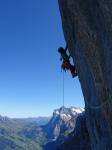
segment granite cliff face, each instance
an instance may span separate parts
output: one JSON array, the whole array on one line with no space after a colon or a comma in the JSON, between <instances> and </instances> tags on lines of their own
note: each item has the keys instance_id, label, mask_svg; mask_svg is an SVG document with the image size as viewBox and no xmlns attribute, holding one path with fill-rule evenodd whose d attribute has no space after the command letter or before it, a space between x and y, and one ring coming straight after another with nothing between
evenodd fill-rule
<instances>
[{"instance_id":1,"label":"granite cliff face","mask_svg":"<svg viewBox=\"0 0 112 150\"><path fill-rule=\"evenodd\" d=\"M70 52L73 58L75 64L79 71L79 78L81 85L84 97L85 103L86 123L90 138L91 144L91 150L112 150L112 1L110 0L58 0L62 19L62 23L65 39L68 44Z\"/></svg>"}]
</instances>

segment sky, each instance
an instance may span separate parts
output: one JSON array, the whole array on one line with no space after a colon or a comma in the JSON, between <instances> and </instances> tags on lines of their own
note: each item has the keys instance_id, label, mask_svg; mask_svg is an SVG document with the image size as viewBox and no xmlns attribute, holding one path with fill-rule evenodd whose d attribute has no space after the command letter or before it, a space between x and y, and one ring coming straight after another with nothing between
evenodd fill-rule
<instances>
[{"instance_id":1,"label":"sky","mask_svg":"<svg viewBox=\"0 0 112 150\"><path fill-rule=\"evenodd\" d=\"M52 115L53 110L62 106L63 89L62 74L60 66L61 66L60 57L56 50L61 46L65 47L65 42L64 38L61 24L61 20L57 0L1 0L0 3L0 114L4 116L20 118L28 117L47 116ZM64 73L65 83L65 90L64 94L65 98L65 106L68 107L73 106L80 107L84 107L84 102L79 81L78 82L78 78L72 79L70 72Z\"/></svg>"}]
</instances>

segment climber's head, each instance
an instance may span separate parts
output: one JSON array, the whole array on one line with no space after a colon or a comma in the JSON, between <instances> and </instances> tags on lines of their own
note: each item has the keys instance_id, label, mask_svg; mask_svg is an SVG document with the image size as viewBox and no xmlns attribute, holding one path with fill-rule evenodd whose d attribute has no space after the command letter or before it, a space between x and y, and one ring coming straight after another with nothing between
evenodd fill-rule
<instances>
[{"instance_id":1,"label":"climber's head","mask_svg":"<svg viewBox=\"0 0 112 150\"><path fill-rule=\"evenodd\" d=\"M60 47L58 50L59 53L62 53L66 50L62 47Z\"/></svg>"}]
</instances>

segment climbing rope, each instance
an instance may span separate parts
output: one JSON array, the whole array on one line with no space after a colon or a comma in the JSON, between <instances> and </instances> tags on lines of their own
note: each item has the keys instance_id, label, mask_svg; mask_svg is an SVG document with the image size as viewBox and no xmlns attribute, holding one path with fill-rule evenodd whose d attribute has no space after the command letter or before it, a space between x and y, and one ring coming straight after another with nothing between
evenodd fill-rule
<instances>
[{"instance_id":1,"label":"climbing rope","mask_svg":"<svg viewBox=\"0 0 112 150\"><path fill-rule=\"evenodd\" d=\"M63 107L62 111L63 113L62 120L64 123L64 113L65 101L65 83L64 70L62 70L62 107Z\"/></svg>"},{"instance_id":2,"label":"climbing rope","mask_svg":"<svg viewBox=\"0 0 112 150\"><path fill-rule=\"evenodd\" d=\"M62 72L62 94L63 92L62 97L62 105L64 109L65 103L65 89L64 85L65 87L64 74L64 70L62 70L63 74Z\"/></svg>"}]
</instances>

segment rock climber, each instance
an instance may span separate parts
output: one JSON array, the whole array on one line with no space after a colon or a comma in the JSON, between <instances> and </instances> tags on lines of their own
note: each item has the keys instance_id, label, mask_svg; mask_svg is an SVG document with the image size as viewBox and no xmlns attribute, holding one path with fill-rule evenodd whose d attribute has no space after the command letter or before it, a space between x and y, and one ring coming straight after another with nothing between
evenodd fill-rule
<instances>
[{"instance_id":1,"label":"rock climber","mask_svg":"<svg viewBox=\"0 0 112 150\"><path fill-rule=\"evenodd\" d=\"M67 45L65 49L62 47L61 46L58 50L59 54L60 52L61 58L60 60L63 60L63 62L61 66L61 67L64 71L69 70L70 70L71 73L73 78L77 76L78 75L78 71L77 71L75 66L70 63L70 59L71 55L68 55L67 52L68 47Z\"/></svg>"}]
</instances>

